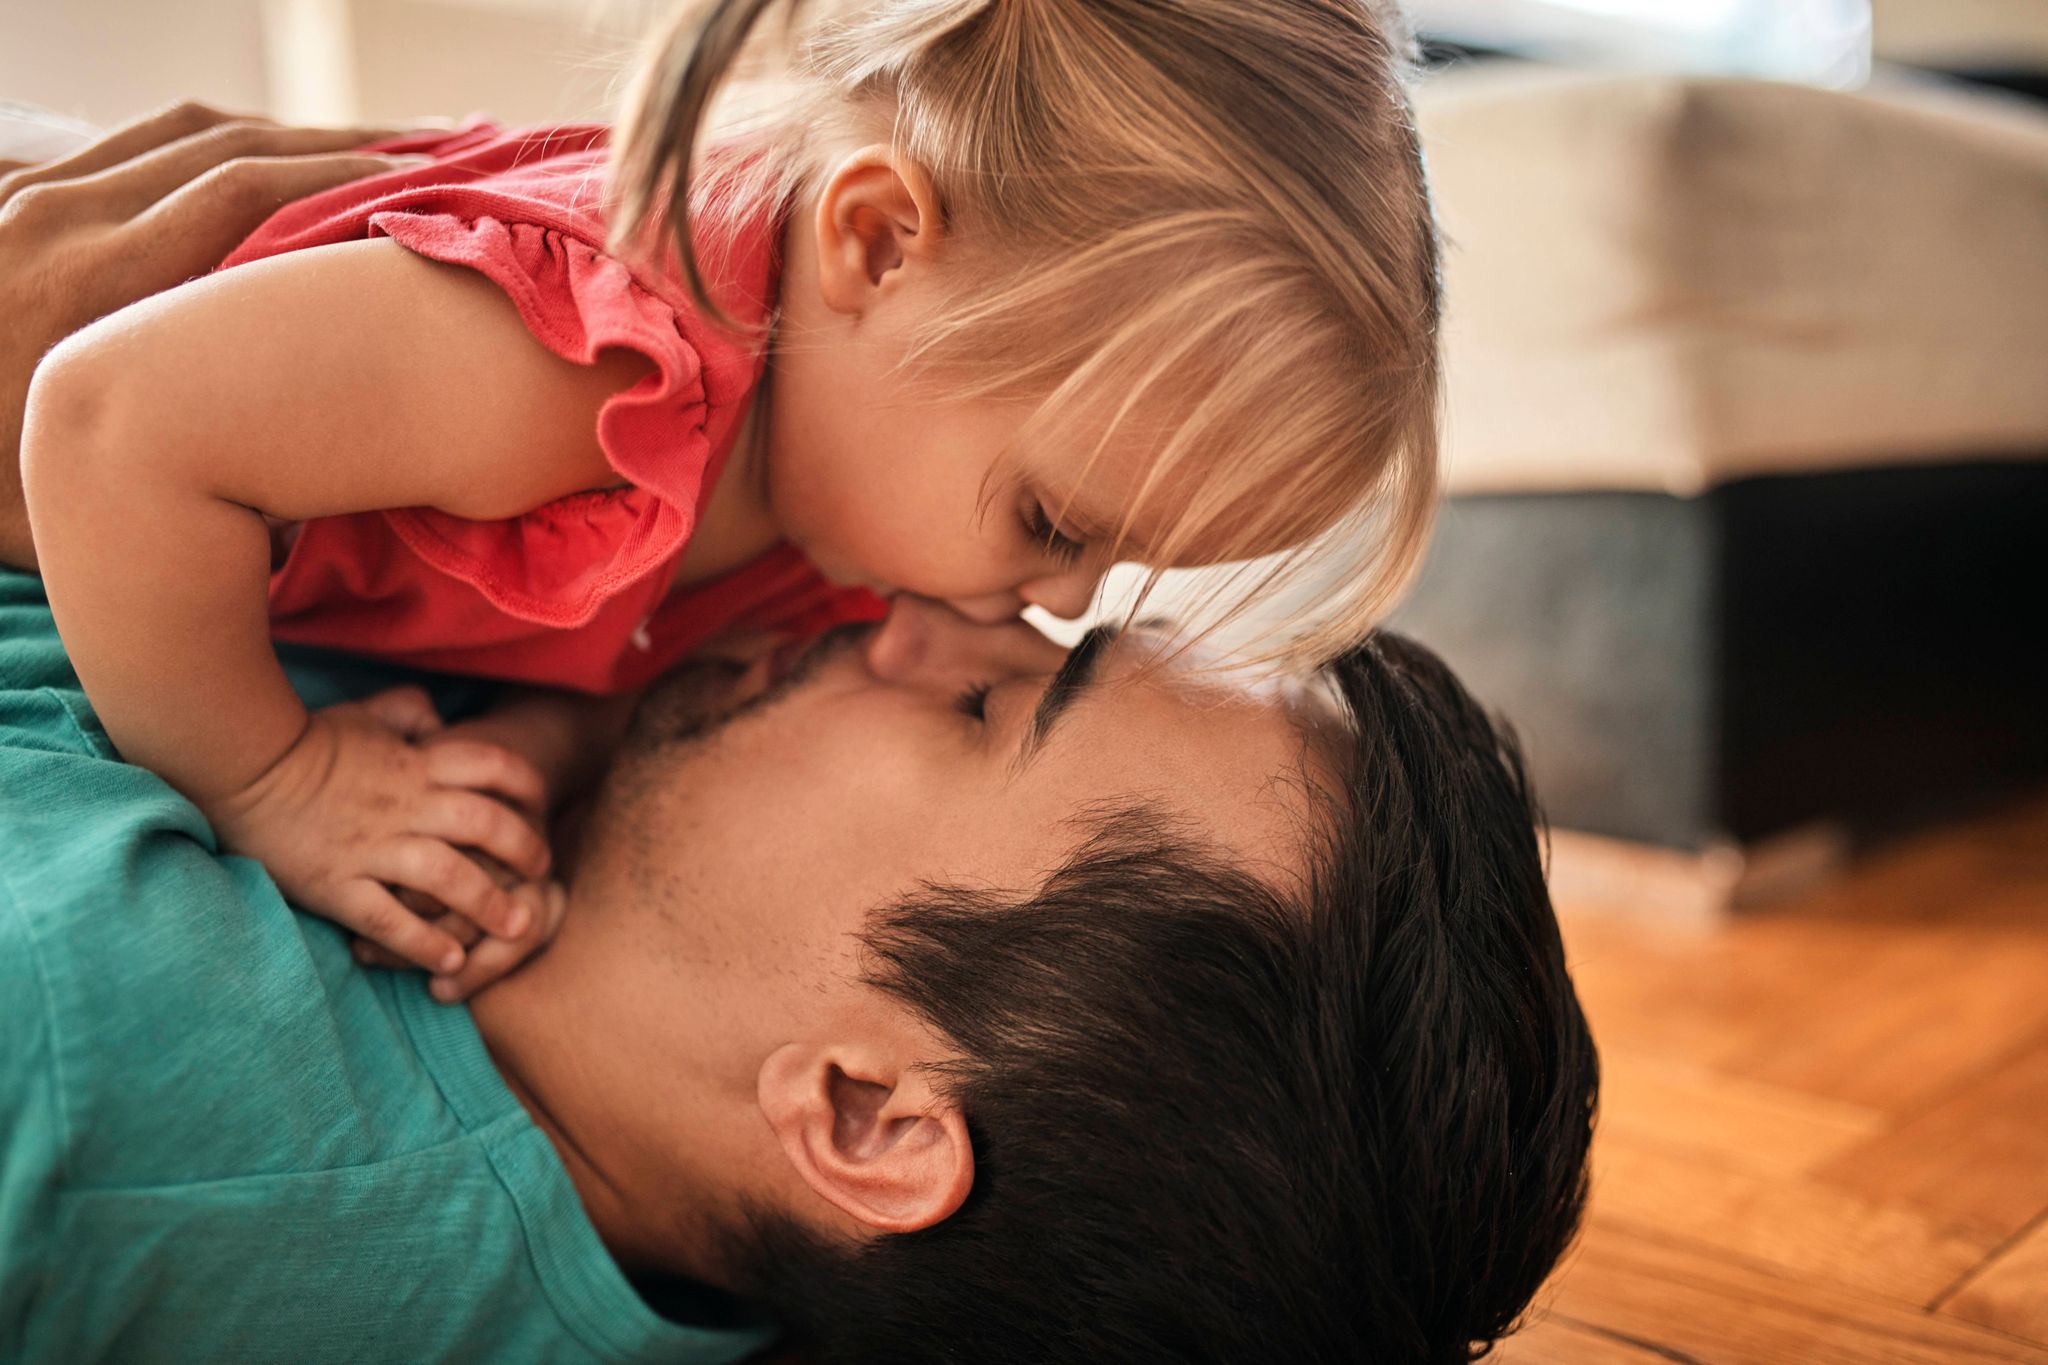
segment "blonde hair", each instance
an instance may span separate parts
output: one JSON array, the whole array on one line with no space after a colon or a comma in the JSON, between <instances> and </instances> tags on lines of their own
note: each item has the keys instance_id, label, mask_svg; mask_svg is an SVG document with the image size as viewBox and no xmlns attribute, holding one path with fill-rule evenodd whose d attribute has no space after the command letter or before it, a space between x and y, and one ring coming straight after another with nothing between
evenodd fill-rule
<instances>
[{"instance_id":1,"label":"blonde hair","mask_svg":"<svg viewBox=\"0 0 2048 1365\"><path fill-rule=\"evenodd\" d=\"M683 12L656 40L614 145L614 232L622 245L665 227L698 300L717 311L698 264L691 224L796 203L843 138L877 136L928 173L949 233L949 304L913 352L960 393L1038 398L1036 425L1095 418L1096 453L1133 434L1140 414L1171 413L1157 458L1111 539L1117 559L1153 499L1173 500L1148 562L1249 561L1215 580L1219 622L1284 589L1305 616L1264 658L1319 661L1356 642L1385 613L1420 559L1436 495L1440 296L1437 237L1405 83L1411 48L1397 18L1364 0L876 0L800 27L794 4L764 38L756 31L779 0L725 0ZM754 154L697 160L708 109L738 64L767 43L785 58L785 95L751 130Z\"/></svg>"}]
</instances>

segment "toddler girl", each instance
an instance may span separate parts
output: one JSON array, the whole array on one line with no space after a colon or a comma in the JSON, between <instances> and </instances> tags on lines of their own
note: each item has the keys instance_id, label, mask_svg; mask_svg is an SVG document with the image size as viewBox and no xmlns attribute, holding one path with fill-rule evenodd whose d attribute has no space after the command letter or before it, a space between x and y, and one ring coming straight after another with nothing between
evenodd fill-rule
<instances>
[{"instance_id":1,"label":"toddler girl","mask_svg":"<svg viewBox=\"0 0 2048 1365\"><path fill-rule=\"evenodd\" d=\"M455 850L475 847L538 877L548 851L493 793L535 803L562 781L486 744L416 745L438 722L417 696L308 714L278 668L272 638L588 694L626 695L721 631L804 632L876 612L875 594L914 591L993 622L1032 604L1077 615L1112 561L1168 567L1273 557L1236 592L1245 601L1312 565L1335 599L1286 648L1317 655L1364 632L1418 553L1434 488L1437 290L1435 236L1391 22L1363 0L880 0L798 33L776 107L699 157L704 116L773 0L725 0L662 36L617 138L598 126L505 132L485 124L386 146L427 160L284 207L212 275L113 316L62 345L38 371L22 456L37 553L73 663L112 739L199 805L226 846L262 860L291 899L438 973L460 967L462 947L396 901L393 888L423 892L505 938L523 933L525 910Z\"/></svg>"}]
</instances>

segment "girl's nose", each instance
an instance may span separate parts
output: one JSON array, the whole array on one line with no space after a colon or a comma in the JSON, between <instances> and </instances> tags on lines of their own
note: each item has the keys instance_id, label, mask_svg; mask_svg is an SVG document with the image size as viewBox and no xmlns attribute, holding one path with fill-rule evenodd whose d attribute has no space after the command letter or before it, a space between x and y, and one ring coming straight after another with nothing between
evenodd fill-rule
<instances>
[{"instance_id":1,"label":"girl's nose","mask_svg":"<svg viewBox=\"0 0 2048 1365\"><path fill-rule=\"evenodd\" d=\"M970 598L948 598L945 604L969 621L982 625L997 625L1016 619L1027 602L1017 591L1001 591Z\"/></svg>"},{"instance_id":2,"label":"girl's nose","mask_svg":"<svg viewBox=\"0 0 2048 1365\"><path fill-rule=\"evenodd\" d=\"M1093 603L1101 582L1101 573L1086 569L1076 569L1057 576L1033 580L1022 585L1017 594L1024 603L1038 606L1061 619L1074 619L1085 613Z\"/></svg>"},{"instance_id":3,"label":"girl's nose","mask_svg":"<svg viewBox=\"0 0 2048 1365\"><path fill-rule=\"evenodd\" d=\"M898 685L954 687L969 683L993 683L1007 677L1055 669L1066 652L1030 626L1011 617L1002 625L983 625L968 620L948 605L902 593L892 598L890 614L863 645L863 658L870 675L881 681Z\"/></svg>"}]
</instances>

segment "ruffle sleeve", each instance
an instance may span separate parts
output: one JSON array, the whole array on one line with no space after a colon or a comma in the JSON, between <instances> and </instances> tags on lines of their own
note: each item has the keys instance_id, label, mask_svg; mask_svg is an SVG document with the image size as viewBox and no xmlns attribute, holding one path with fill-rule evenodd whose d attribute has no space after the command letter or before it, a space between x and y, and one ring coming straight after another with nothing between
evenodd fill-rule
<instances>
[{"instance_id":1,"label":"ruffle sleeve","mask_svg":"<svg viewBox=\"0 0 2048 1365\"><path fill-rule=\"evenodd\" d=\"M652 360L656 372L604 403L594 432L605 458L629 487L575 494L502 521L472 521L423 507L383 511L392 530L415 554L439 570L473 585L503 612L540 624L570 628L587 623L608 598L672 561L690 536L714 478L715 439L730 433L707 431L708 402L703 358L683 332L675 306L642 285L624 265L581 238L553 227L450 212L377 212L369 228L428 258L477 270L505 291L530 331L550 352L586 365L606 348L627 347Z\"/></svg>"}]
</instances>

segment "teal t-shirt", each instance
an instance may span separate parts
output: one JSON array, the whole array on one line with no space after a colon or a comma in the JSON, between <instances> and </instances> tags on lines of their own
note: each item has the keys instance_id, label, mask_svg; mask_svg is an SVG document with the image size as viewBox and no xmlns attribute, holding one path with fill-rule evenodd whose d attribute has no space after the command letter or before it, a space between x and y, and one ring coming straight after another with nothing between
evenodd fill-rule
<instances>
[{"instance_id":1,"label":"teal t-shirt","mask_svg":"<svg viewBox=\"0 0 2048 1365\"><path fill-rule=\"evenodd\" d=\"M467 1010L434 1004L418 976L360 970L335 926L291 911L258 864L219 854L202 816L154 775L118 761L68 667L37 579L0 570L0 1360L29 1362L434 1361L736 1361L765 1345L767 1333L671 1324L643 1304L600 1244L555 1153L496 1074ZM336 700L350 680L303 670L294 679L315 702Z\"/></svg>"}]
</instances>

